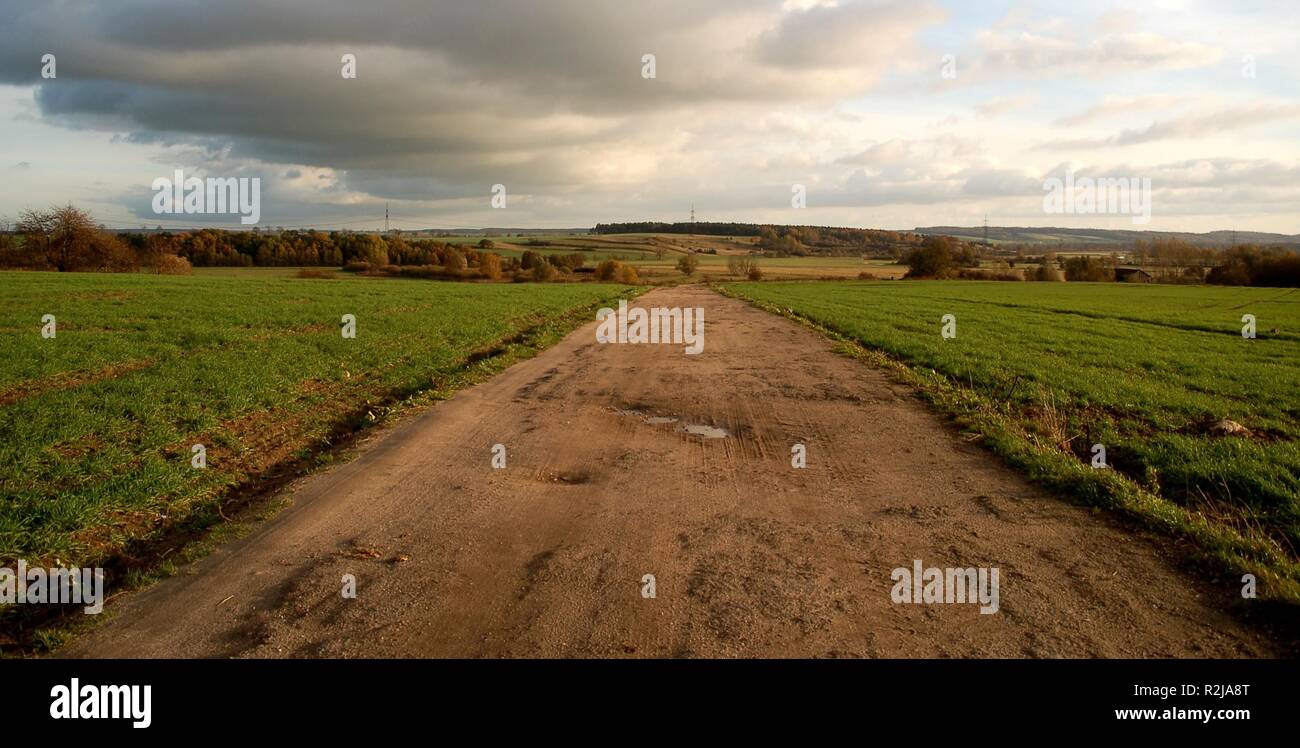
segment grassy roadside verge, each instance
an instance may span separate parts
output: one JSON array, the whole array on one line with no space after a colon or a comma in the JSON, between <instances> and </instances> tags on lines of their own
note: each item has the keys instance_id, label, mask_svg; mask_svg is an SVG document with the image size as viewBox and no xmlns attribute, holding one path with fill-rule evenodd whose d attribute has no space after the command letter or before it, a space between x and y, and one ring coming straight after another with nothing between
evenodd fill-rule
<instances>
[{"instance_id":1,"label":"grassy roadside verge","mask_svg":"<svg viewBox=\"0 0 1300 748\"><path fill-rule=\"evenodd\" d=\"M864 333L868 326L873 330L908 325L891 317L911 317L915 309L900 308L897 297L867 301L889 309L868 321L861 299L835 308L807 304L807 298L773 287L758 292L754 285L735 284L715 287L719 292L811 327L838 342L840 351L883 369L920 392L937 410L950 417L994 453L1034 481L1083 504L1104 509L1138 526L1169 537L1212 576L1254 574L1261 600L1291 604L1300 603L1300 564L1288 539L1286 504L1272 515L1273 526L1249 519L1249 511L1264 512L1249 506L1225 508L1220 513L1161 494L1161 484L1118 469L1094 470L1070 443L1073 433L1064 440L1044 438L1043 418L1057 413L1043 407L1043 401L1063 398L1053 378L1067 376L1060 367L1046 366L1035 379L1032 396L1014 396L996 380L1014 375L1017 361L998 357L996 376L980 381L979 374L990 375L990 366L973 353L934 355L923 349L908 350L906 341L916 332L891 330L896 339ZM1129 433L1134 412L1107 422L1114 439L1139 445L1146 436ZM938 336L939 313L926 307L920 316L924 335ZM929 295L925 303L961 289L928 288L915 284L903 293ZM1289 445L1283 423L1273 423L1279 435L1269 434L1268 446ZM1059 430L1092 436L1086 428L1066 418ZM1005 304L989 311L1000 322L1013 318ZM1063 350L1074 331L1067 328L1051 345ZM968 326L975 314L973 305L957 313ZM837 284L822 284L816 293L825 298ZM1241 588L1241 584L1229 578L1223 586ZM1257 472L1254 465L1245 465L1243 472ZM1279 475L1288 472L1284 462L1277 469ZM946 299L940 308L955 308ZM853 316L855 325L840 323ZM1099 410L1094 402L1085 413ZM886 341L869 345L863 339ZM972 303L993 304L986 298ZM808 288L817 284L788 284Z\"/></svg>"},{"instance_id":2,"label":"grassy roadside verge","mask_svg":"<svg viewBox=\"0 0 1300 748\"><path fill-rule=\"evenodd\" d=\"M224 543L279 508L280 489L298 477L350 457L354 447L376 429L532 356L594 318L594 310L643 290L614 285L471 285L415 281L116 278L27 274L17 279L19 307L0 318L0 347L30 354L0 376L0 408L6 440L1 454L0 567L22 557L32 566L103 566L109 597L139 587ZM91 616L62 615L56 606L12 606L0 611L0 651L51 649ZM51 306L61 313L58 340L67 349L41 348L39 332L30 322ZM355 340L344 340L335 327L343 311L356 313L360 332ZM191 468L190 443L207 444L207 469Z\"/></svg>"}]
</instances>

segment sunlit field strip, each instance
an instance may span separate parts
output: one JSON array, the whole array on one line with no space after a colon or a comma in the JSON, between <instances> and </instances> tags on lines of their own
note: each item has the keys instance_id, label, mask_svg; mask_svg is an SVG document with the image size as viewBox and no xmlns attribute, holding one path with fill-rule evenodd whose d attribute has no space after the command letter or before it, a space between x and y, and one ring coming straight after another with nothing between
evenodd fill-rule
<instances>
[{"instance_id":1,"label":"sunlit field strip","mask_svg":"<svg viewBox=\"0 0 1300 748\"><path fill-rule=\"evenodd\" d=\"M591 284L461 284L400 280L195 277L34 273L1 273L6 300L0 318L0 559L57 557L64 561L91 561L164 524L173 524L226 489L286 460L302 459L337 430L365 426L385 405L435 387L464 371L470 356L532 329L540 339L561 333L560 317L617 299L623 287ZM207 445L208 469L191 468L191 443ZM342 314L356 315L357 337L346 340L339 331ZM55 339L41 338L41 317L53 313L58 325Z\"/></svg>"},{"instance_id":2,"label":"sunlit field strip","mask_svg":"<svg viewBox=\"0 0 1300 748\"><path fill-rule=\"evenodd\" d=\"M1032 445L1057 450L1079 465L1089 466L1094 444L1104 444L1108 464L1139 488L1270 546L1293 563L1300 540L1300 295L1281 289L974 282L781 282L730 284L728 292L802 317L919 370L937 372L1000 422L1009 424ZM1249 428L1250 436L1220 434L1214 424L1227 419ZM1258 318L1258 338L1243 340L1241 317L1248 312ZM948 340L940 335L942 316L955 315L957 336Z\"/></svg>"}]
</instances>

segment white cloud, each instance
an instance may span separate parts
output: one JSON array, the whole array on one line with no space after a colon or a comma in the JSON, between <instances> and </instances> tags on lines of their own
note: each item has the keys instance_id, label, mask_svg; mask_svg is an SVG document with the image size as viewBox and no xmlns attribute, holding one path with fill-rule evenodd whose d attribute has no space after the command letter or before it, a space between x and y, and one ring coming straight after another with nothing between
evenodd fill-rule
<instances>
[{"instance_id":1,"label":"white cloud","mask_svg":"<svg viewBox=\"0 0 1300 748\"><path fill-rule=\"evenodd\" d=\"M1161 121L1156 121L1145 127L1125 130L1108 137L1055 140L1038 145L1038 149L1083 149L1128 146L1173 139L1195 139L1214 134L1238 131L1275 122L1300 118L1300 104L1255 103L1211 111L1186 114Z\"/></svg>"},{"instance_id":2,"label":"white cloud","mask_svg":"<svg viewBox=\"0 0 1300 748\"><path fill-rule=\"evenodd\" d=\"M1032 214L1036 181L1067 157L1120 166L1135 152L1158 169L1172 204L1201 207L1206 225L1237 211L1233 198L1269 207L1263 228L1298 231L1296 212L1273 211L1289 196L1300 146L1280 129L1296 117L1297 82L1279 74L1278 60L1261 59L1260 80L1244 83L1236 71L1242 49L1276 47L1287 9L1263 7L1223 20L1228 10L1130 13L1127 6L1052 3L1016 11L983 28L974 21L983 15L951 1L854 0L664 0L655 3L507 0L453 2L285 0L274 5L232 0L215 14L197 0L167 4L124 0L111 4L35 5L0 26L0 81L21 87L25 104L0 101L0 161L40 163L0 185L0 214L12 213L34 201L112 200L115 220L146 220L149 181L177 166L265 178L264 213L270 223L382 221L382 208L429 225L589 225L598 221L683 217L692 202L710 217L807 220L786 214L791 183L806 184L817 220L909 228L940 216ZM58 80L44 81L33 61L50 48L60 48ZM511 191L509 216L487 208L486 194L495 182ZM958 80L942 86L937 60L948 49L958 53ZM339 77L341 52L358 55L358 79ZM641 79L641 54L657 56L657 78ZM1233 40L1218 39L1210 20L1239 32Z\"/></svg>"},{"instance_id":3,"label":"white cloud","mask_svg":"<svg viewBox=\"0 0 1300 748\"><path fill-rule=\"evenodd\" d=\"M1030 93L1026 94L998 96L988 100L976 106L976 114L985 117L996 117L1014 111L1024 109L1032 105L1038 98L1037 94Z\"/></svg>"},{"instance_id":4,"label":"white cloud","mask_svg":"<svg viewBox=\"0 0 1300 748\"><path fill-rule=\"evenodd\" d=\"M1185 97L1163 94L1153 94L1140 96L1106 96L1102 101L1083 110L1057 119L1054 124L1061 126L1075 126L1089 123L1097 120L1121 116L1137 112L1176 108L1189 100Z\"/></svg>"}]
</instances>

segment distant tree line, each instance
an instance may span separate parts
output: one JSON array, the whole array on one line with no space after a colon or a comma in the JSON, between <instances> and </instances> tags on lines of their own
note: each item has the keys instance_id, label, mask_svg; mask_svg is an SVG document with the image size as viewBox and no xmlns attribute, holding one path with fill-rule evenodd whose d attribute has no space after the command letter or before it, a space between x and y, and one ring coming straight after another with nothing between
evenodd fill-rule
<instances>
[{"instance_id":1,"label":"distant tree line","mask_svg":"<svg viewBox=\"0 0 1300 748\"><path fill-rule=\"evenodd\" d=\"M757 224L726 222L679 222L675 223L645 221L599 224L591 231L596 234L660 233L673 234L689 234L727 236L758 236L762 227Z\"/></svg>"},{"instance_id":2,"label":"distant tree line","mask_svg":"<svg viewBox=\"0 0 1300 748\"><path fill-rule=\"evenodd\" d=\"M1198 248L1178 238L1160 238L1150 241L1139 240L1130 254L1132 261L1127 269L1120 263L1119 253L1059 256L1050 250L1036 257L1023 254L994 264L1003 268L985 266L983 258L988 248L943 235L929 235L903 259L909 268L906 278L941 279L1031 280L1045 281L1104 282L1144 279L1164 283L1202 283L1282 287L1300 287L1300 254L1295 249L1280 246L1265 248L1248 245L1225 250ZM1022 272L1013 271L1018 263Z\"/></svg>"},{"instance_id":3,"label":"distant tree line","mask_svg":"<svg viewBox=\"0 0 1300 748\"><path fill-rule=\"evenodd\" d=\"M619 262L602 263L600 268L586 268L587 257L579 252L545 255L529 249L519 257L505 257L493 251L496 242L484 237L475 246L455 245L432 239L407 239L398 232L386 234L310 230L271 232L210 229L175 232L110 232L96 225L89 214L70 205L22 213L11 232L0 231L0 268L60 271L135 272L146 269L162 273L189 273L193 267L252 266L341 267L344 271L406 277L466 280L480 279L545 282L587 276L627 283L639 283L634 267ZM305 271L301 278L330 278L331 272Z\"/></svg>"},{"instance_id":4,"label":"distant tree line","mask_svg":"<svg viewBox=\"0 0 1300 748\"><path fill-rule=\"evenodd\" d=\"M260 232L207 229L177 232L109 232L96 225L89 213L70 205L23 212L10 233L0 233L0 267L62 271L132 272L147 268L163 272L189 272L190 267L234 266L329 266L355 270L377 270L404 266L437 267L454 274L472 270L471 275L494 278L520 268L519 261L484 251L495 245L489 238L479 242L480 250L427 239L408 241L397 233L385 236L371 233L306 231ZM574 266L572 257L552 261Z\"/></svg>"},{"instance_id":5,"label":"distant tree line","mask_svg":"<svg viewBox=\"0 0 1300 748\"><path fill-rule=\"evenodd\" d=\"M19 216L12 233L0 233L0 268L42 270L65 272L134 272L146 269L169 274L188 274L191 269L190 263L178 256L170 244L155 237L134 243L99 227L88 213L71 205L45 209L26 210Z\"/></svg>"},{"instance_id":6,"label":"distant tree line","mask_svg":"<svg viewBox=\"0 0 1300 748\"><path fill-rule=\"evenodd\" d=\"M1220 258L1220 263L1210 270L1206 277L1206 282L1215 284L1284 287L1300 287L1300 255L1297 251L1278 247L1262 248L1251 245L1244 245L1225 251Z\"/></svg>"},{"instance_id":7,"label":"distant tree line","mask_svg":"<svg viewBox=\"0 0 1300 748\"><path fill-rule=\"evenodd\" d=\"M790 256L869 254L900 259L913 247L919 245L923 237L915 233L841 227L797 226L724 222L630 222L599 224L592 231L597 234L651 233L668 234L691 234L717 236L758 237L757 245L766 255L775 257Z\"/></svg>"},{"instance_id":8,"label":"distant tree line","mask_svg":"<svg viewBox=\"0 0 1300 748\"><path fill-rule=\"evenodd\" d=\"M291 230L275 233L205 229L197 231L155 235L175 247L176 253L197 266L346 266L360 263L377 268L389 265L446 265L450 260L454 265L456 259L475 259L479 252L471 247L453 245L433 239L407 239L397 232L386 235L345 231ZM124 233L123 238L132 242L146 241L146 235Z\"/></svg>"},{"instance_id":9,"label":"distant tree line","mask_svg":"<svg viewBox=\"0 0 1300 748\"><path fill-rule=\"evenodd\" d=\"M1300 254L1294 246L1262 246L1248 244L1225 249L1201 247L1179 238L1157 238L1150 240L1137 240L1131 252L1131 263L1147 270L1162 282L1203 282L1222 285L1242 285L1284 287L1300 287Z\"/></svg>"}]
</instances>

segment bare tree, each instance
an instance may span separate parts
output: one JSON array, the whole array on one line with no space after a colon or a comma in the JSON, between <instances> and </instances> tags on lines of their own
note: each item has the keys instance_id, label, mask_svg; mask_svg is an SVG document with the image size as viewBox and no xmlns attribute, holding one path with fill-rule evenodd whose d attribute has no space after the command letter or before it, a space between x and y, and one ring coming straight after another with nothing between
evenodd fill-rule
<instances>
[{"instance_id":1,"label":"bare tree","mask_svg":"<svg viewBox=\"0 0 1300 748\"><path fill-rule=\"evenodd\" d=\"M700 261L692 254L687 254L679 258L676 265L677 269L684 275L688 276L694 273L698 267Z\"/></svg>"},{"instance_id":2,"label":"bare tree","mask_svg":"<svg viewBox=\"0 0 1300 748\"><path fill-rule=\"evenodd\" d=\"M748 255L734 255L728 258L728 270L729 274L743 277L749 276L752 271L758 267L758 259Z\"/></svg>"},{"instance_id":3,"label":"bare tree","mask_svg":"<svg viewBox=\"0 0 1300 748\"><path fill-rule=\"evenodd\" d=\"M78 270L111 271L128 271L136 268L139 264L134 251L114 235L97 227L89 213L70 205L60 207L53 207L47 210L28 210L23 212L16 226L17 232L23 235L25 245L36 262L63 272Z\"/></svg>"},{"instance_id":4,"label":"bare tree","mask_svg":"<svg viewBox=\"0 0 1300 748\"><path fill-rule=\"evenodd\" d=\"M176 238L169 235L154 234L147 237L144 244L143 259L146 266L154 269L155 272L161 274L170 266L171 258L179 253Z\"/></svg>"},{"instance_id":5,"label":"bare tree","mask_svg":"<svg viewBox=\"0 0 1300 748\"><path fill-rule=\"evenodd\" d=\"M20 217L17 228L18 232L23 234L27 245L58 271L63 272L76 269L86 261L86 255L97 234L98 230L89 214L70 205L62 207L55 207L48 210L26 210Z\"/></svg>"},{"instance_id":6,"label":"bare tree","mask_svg":"<svg viewBox=\"0 0 1300 748\"><path fill-rule=\"evenodd\" d=\"M25 245L33 256L43 261L48 261L50 247L53 230L53 212L28 209L21 213L15 226L16 232L23 235Z\"/></svg>"}]
</instances>

